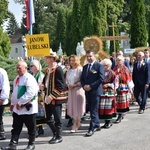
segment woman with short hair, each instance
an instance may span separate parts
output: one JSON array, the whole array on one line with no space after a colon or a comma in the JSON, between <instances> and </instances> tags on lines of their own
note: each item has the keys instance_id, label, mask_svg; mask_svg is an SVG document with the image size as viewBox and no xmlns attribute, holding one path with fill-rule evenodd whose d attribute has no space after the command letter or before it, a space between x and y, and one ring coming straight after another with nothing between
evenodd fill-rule
<instances>
[{"instance_id":1,"label":"woman with short hair","mask_svg":"<svg viewBox=\"0 0 150 150\"><path fill-rule=\"evenodd\" d=\"M120 123L127 111L129 111L129 106L130 94L131 96L130 91L132 94L132 91L133 85L131 81L132 81L131 75L129 70L124 64L124 57L122 56L118 56L116 60L116 65L114 69L115 74L118 76L119 80L119 86L117 90L117 97L116 95L117 103L117 109L118 117L116 121L114 122L116 123Z\"/></svg>"},{"instance_id":2,"label":"woman with short hair","mask_svg":"<svg viewBox=\"0 0 150 150\"><path fill-rule=\"evenodd\" d=\"M105 124L101 127L107 129L111 127L112 125L112 118L116 116L116 101L115 92L117 87L118 89L118 79L114 72L114 71L111 70L112 63L110 59L105 59L101 61L101 63L104 67L105 75L103 85L103 94L102 94L100 99L99 114L100 119L104 119L105 120Z\"/></svg>"}]
</instances>

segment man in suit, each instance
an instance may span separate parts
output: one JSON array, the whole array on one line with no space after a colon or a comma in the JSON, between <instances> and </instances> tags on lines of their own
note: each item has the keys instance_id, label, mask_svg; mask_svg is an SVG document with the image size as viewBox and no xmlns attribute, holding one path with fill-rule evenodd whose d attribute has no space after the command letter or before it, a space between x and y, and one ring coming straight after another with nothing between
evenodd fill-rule
<instances>
[{"instance_id":1,"label":"man in suit","mask_svg":"<svg viewBox=\"0 0 150 150\"><path fill-rule=\"evenodd\" d=\"M102 93L102 83L104 79L104 69L102 65L98 62L96 60L95 56L95 52L92 50L88 50L86 53L87 62L89 62L83 67L83 71L81 77L81 84L83 88L85 91L86 98L90 111L90 115L91 119L88 131L86 134L86 136L91 136L93 135L95 131L99 131L100 129L100 122L98 112L100 97L100 96Z\"/></svg>"},{"instance_id":2,"label":"man in suit","mask_svg":"<svg viewBox=\"0 0 150 150\"><path fill-rule=\"evenodd\" d=\"M147 93L150 81L150 70L148 64L149 63L147 63L143 60L144 56L144 53L142 52L138 52L137 57L137 61L134 65L133 72L132 76L135 87L134 85L134 94L137 101L140 107L139 110L139 114L143 114L145 109L146 102L148 91Z\"/></svg>"},{"instance_id":3,"label":"man in suit","mask_svg":"<svg viewBox=\"0 0 150 150\"><path fill-rule=\"evenodd\" d=\"M144 51L144 60L145 62L150 64L150 56L149 58L150 54L150 51L147 47Z\"/></svg>"},{"instance_id":4,"label":"man in suit","mask_svg":"<svg viewBox=\"0 0 150 150\"><path fill-rule=\"evenodd\" d=\"M150 66L150 49L148 48L147 47L144 51L144 60L147 64L148 63L149 68ZM146 109L147 107L148 95L147 93L146 104ZM148 89L147 92L149 92ZM150 86L149 87L150 89Z\"/></svg>"},{"instance_id":5,"label":"man in suit","mask_svg":"<svg viewBox=\"0 0 150 150\"><path fill-rule=\"evenodd\" d=\"M113 52L111 58L110 59L112 63L111 70L112 68L112 71L115 66L116 56L116 54L117 53Z\"/></svg>"}]
</instances>

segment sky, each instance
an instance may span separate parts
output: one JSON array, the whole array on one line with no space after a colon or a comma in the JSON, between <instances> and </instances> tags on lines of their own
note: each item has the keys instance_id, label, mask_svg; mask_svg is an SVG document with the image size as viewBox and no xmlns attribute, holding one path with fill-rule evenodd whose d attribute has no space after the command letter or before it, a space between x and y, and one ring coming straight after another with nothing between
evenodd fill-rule
<instances>
[{"instance_id":1,"label":"sky","mask_svg":"<svg viewBox=\"0 0 150 150\"><path fill-rule=\"evenodd\" d=\"M7 0L9 1L8 10L12 12L14 15L16 19L16 20L19 24L19 26L22 18L22 7L24 6L14 2L14 0Z\"/></svg>"}]
</instances>

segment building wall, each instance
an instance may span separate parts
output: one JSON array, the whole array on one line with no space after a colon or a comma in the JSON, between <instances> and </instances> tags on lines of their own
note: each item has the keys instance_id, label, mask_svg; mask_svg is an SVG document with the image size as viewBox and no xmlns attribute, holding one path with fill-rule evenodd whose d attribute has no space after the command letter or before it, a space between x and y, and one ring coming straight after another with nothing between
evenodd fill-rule
<instances>
[{"instance_id":1,"label":"building wall","mask_svg":"<svg viewBox=\"0 0 150 150\"><path fill-rule=\"evenodd\" d=\"M25 58L25 49L23 47L23 43L13 43L15 44L11 44L11 47L10 58L16 58L20 57Z\"/></svg>"}]
</instances>

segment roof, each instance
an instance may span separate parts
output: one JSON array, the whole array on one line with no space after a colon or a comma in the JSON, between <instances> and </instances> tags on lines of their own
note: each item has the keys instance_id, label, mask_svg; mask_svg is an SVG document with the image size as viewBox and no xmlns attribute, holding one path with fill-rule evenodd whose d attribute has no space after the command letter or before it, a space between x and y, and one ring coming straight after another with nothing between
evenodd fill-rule
<instances>
[{"instance_id":1,"label":"roof","mask_svg":"<svg viewBox=\"0 0 150 150\"><path fill-rule=\"evenodd\" d=\"M17 43L21 43L22 41L22 35L23 37L22 31L23 30L19 29L15 32L15 34L10 37L10 39L12 44Z\"/></svg>"}]
</instances>

